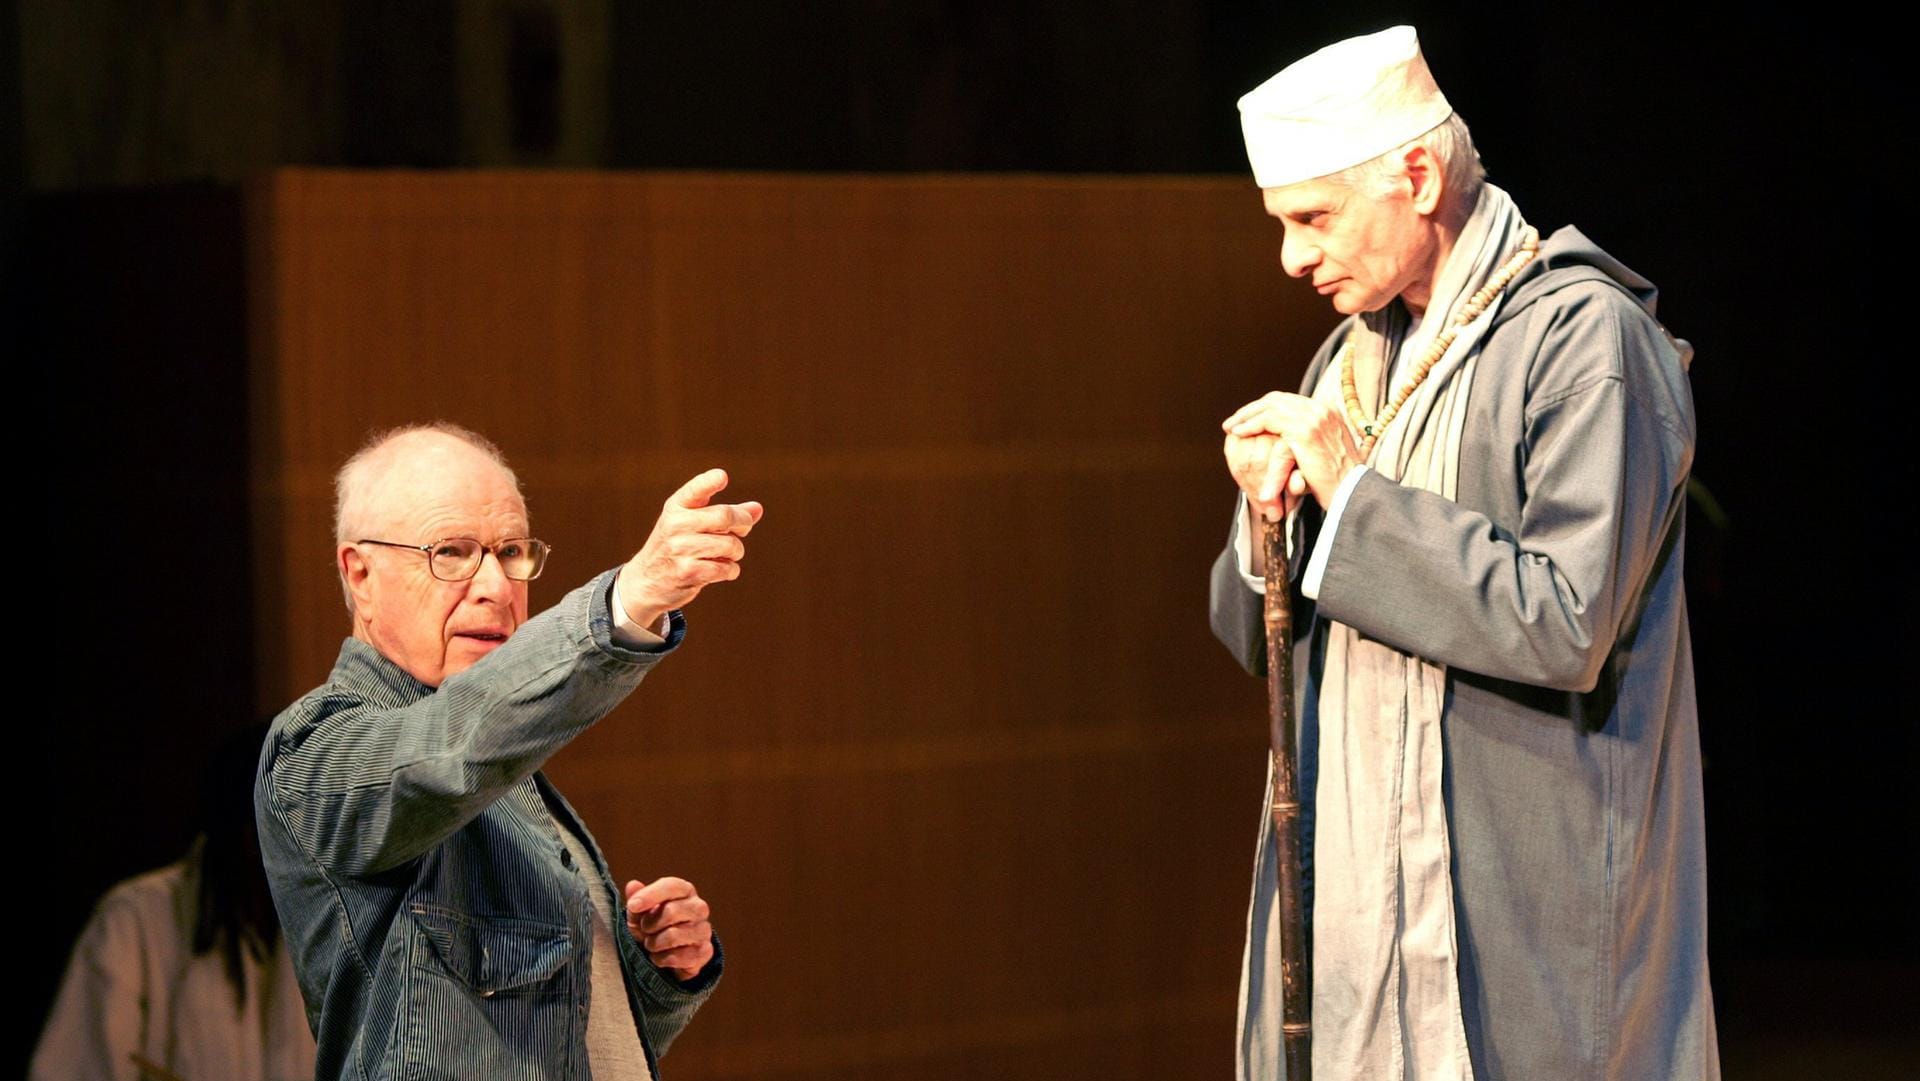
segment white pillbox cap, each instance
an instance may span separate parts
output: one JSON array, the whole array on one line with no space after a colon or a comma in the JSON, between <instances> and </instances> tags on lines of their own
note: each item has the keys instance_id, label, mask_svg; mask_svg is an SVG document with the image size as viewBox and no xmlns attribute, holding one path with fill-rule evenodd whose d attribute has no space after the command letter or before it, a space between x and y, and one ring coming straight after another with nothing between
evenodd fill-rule
<instances>
[{"instance_id":1,"label":"white pillbox cap","mask_svg":"<svg viewBox=\"0 0 1920 1081\"><path fill-rule=\"evenodd\" d=\"M1435 82L1422 55L1415 29L1405 25L1332 44L1295 62L1242 97L1238 103L1249 158L1258 186L1269 189L1324 176L1379 156L1431 130L1451 116L1452 109Z\"/></svg>"}]
</instances>

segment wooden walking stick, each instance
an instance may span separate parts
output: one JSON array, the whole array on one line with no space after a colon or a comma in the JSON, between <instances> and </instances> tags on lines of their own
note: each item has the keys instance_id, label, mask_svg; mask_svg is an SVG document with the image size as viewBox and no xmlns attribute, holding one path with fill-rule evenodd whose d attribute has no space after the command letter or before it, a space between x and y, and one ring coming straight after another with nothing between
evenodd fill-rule
<instances>
[{"instance_id":1,"label":"wooden walking stick","mask_svg":"<svg viewBox=\"0 0 1920 1081\"><path fill-rule=\"evenodd\" d=\"M1286 1081L1311 1081L1311 973L1306 950L1307 931L1303 900L1303 879L1294 710L1290 578L1286 561L1284 520L1264 523L1265 597L1264 608L1271 750L1274 779L1272 808L1281 921L1282 961L1282 1024Z\"/></svg>"}]
</instances>

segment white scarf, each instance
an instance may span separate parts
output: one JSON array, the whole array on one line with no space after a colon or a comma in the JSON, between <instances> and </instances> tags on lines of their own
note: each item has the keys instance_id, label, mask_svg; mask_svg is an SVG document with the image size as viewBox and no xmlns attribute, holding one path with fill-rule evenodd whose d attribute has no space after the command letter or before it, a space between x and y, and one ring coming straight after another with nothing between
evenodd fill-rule
<instances>
[{"instance_id":1,"label":"white scarf","mask_svg":"<svg viewBox=\"0 0 1920 1081\"><path fill-rule=\"evenodd\" d=\"M1347 625L1329 622L1319 693L1317 741L1317 772L1311 828L1314 1072L1325 1081L1396 1079L1472 1081L1460 1004L1440 724L1446 689L1446 668L1368 638ZM1364 316L1352 330L1357 390L1376 417L1387 397L1380 374L1393 356L1418 357L1519 247L1526 224L1506 192L1487 184L1437 278L1427 313L1410 337L1399 304ZM1464 425L1479 346L1505 298L1499 297L1457 337L1373 447L1367 464L1389 479L1455 499ZM1271 817L1263 814L1242 976L1237 1076L1243 1081L1270 1081L1283 1077L1278 910ZM1328 364L1313 393L1345 416L1338 365Z\"/></svg>"}]
</instances>

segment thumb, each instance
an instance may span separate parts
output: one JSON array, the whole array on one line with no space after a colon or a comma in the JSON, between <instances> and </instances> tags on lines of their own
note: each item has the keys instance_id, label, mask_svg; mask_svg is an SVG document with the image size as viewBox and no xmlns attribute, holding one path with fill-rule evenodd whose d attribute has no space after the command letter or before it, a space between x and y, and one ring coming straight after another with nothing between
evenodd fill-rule
<instances>
[{"instance_id":1,"label":"thumb","mask_svg":"<svg viewBox=\"0 0 1920 1081\"><path fill-rule=\"evenodd\" d=\"M715 468L701 473L689 480L668 499L669 504L691 509L706 507L713 497L727 486L729 479L725 469Z\"/></svg>"}]
</instances>

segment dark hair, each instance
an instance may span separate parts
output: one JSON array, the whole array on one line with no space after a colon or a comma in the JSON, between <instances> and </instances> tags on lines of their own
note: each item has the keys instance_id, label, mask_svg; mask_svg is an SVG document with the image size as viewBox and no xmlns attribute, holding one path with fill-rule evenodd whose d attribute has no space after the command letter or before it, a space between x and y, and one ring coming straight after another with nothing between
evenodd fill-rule
<instances>
[{"instance_id":1,"label":"dark hair","mask_svg":"<svg viewBox=\"0 0 1920 1081\"><path fill-rule=\"evenodd\" d=\"M244 957L265 962L278 947L280 926L265 876L255 821L253 796L254 778L268 726L259 723L222 741L202 775L199 825L204 836L192 947L196 957L220 948L224 955L226 973L239 1005L245 996Z\"/></svg>"}]
</instances>

